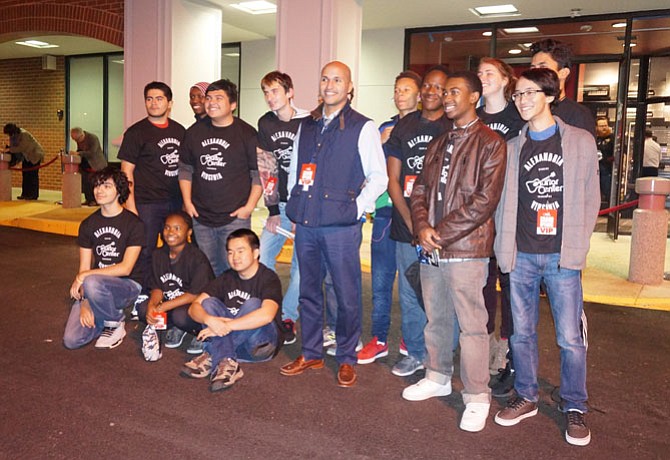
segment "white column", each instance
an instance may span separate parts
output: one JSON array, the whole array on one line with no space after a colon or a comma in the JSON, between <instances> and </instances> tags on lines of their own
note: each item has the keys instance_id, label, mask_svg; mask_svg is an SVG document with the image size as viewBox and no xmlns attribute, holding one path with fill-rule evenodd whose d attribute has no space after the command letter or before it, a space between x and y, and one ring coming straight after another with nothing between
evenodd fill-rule
<instances>
[{"instance_id":1,"label":"white column","mask_svg":"<svg viewBox=\"0 0 670 460\"><path fill-rule=\"evenodd\" d=\"M193 123L193 114L188 102L188 93L191 85L200 81L212 82L220 77L222 11L220 7L209 2L194 0L125 0L124 9L124 126L127 127L146 116L143 98L143 88L148 82L156 80L165 82L172 88L174 101L171 117L187 127Z\"/></svg>"},{"instance_id":2,"label":"white column","mask_svg":"<svg viewBox=\"0 0 670 460\"><path fill-rule=\"evenodd\" d=\"M278 0L276 51L278 69L292 76L296 92L295 98L297 107L312 108L316 105L318 93L318 84L321 68L327 63L333 60L340 60L351 68L354 86L357 87L359 73L362 23L362 0Z\"/></svg>"}]
</instances>

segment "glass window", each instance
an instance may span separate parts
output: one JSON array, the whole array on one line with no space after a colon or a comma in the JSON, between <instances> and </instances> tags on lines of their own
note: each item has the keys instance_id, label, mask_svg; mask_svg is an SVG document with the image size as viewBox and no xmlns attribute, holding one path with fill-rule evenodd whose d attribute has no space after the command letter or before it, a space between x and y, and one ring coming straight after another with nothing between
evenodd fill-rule
<instances>
[{"instance_id":1,"label":"glass window","mask_svg":"<svg viewBox=\"0 0 670 460\"><path fill-rule=\"evenodd\" d=\"M107 56L107 79L108 83L107 90L107 135L104 149L107 153L109 161L118 161L117 157L119 148L118 142L124 131L123 121L124 109L124 62L122 54Z\"/></svg>"},{"instance_id":2,"label":"glass window","mask_svg":"<svg viewBox=\"0 0 670 460\"><path fill-rule=\"evenodd\" d=\"M478 29L466 31L448 31L415 33L411 35L409 68L422 76L428 68L438 64L445 65L450 71L463 70L476 70L480 58L490 55L490 29ZM488 30L489 35L483 35Z\"/></svg>"},{"instance_id":3,"label":"glass window","mask_svg":"<svg viewBox=\"0 0 670 460\"><path fill-rule=\"evenodd\" d=\"M70 128L79 127L98 136L102 143L104 128L103 73L104 75L103 60L101 56L92 57L78 57L69 59L69 103L68 112ZM76 150L76 144L70 138L68 133L69 150Z\"/></svg>"}]
</instances>

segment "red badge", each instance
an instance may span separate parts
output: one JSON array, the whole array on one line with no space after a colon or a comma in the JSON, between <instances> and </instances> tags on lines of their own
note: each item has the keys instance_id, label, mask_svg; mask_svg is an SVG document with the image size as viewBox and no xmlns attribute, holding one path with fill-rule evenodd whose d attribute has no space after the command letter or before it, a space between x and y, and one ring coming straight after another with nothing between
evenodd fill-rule
<instances>
[{"instance_id":1,"label":"red badge","mask_svg":"<svg viewBox=\"0 0 670 460\"><path fill-rule=\"evenodd\" d=\"M407 198L409 198L411 195L413 188L415 182L418 176L416 175L409 175L405 177L403 192L403 196Z\"/></svg>"},{"instance_id":2,"label":"red badge","mask_svg":"<svg viewBox=\"0 0 670 460\"><path fill-rule=\"evenodd\" d=\"M536 231L538 235L557 235L557 209L542 209L538 211L537 218L537 227Z\"/></svg>"},{"instance_id":3,"label":"red badge","mask_svg":"<svg viewBox=\"0 0 670 460\"><path fill-rule=\"evenodd\" d=\"M274 193L278 181L277 177L269 177L266 181L265 187L264 190L264 195L266 196L270 196Z\"/></svg>"},{"instance_id":4,"label":"red badge","mask_svg":"<svg viewBox=\"0 0 670 460\"><path fill-rule=\"evenodd\" d=\"M312 163L303 164L300 174L299 180L299 184L303 186L303 190L306 191L313 185L315 177L316 171L316 164Z\"/></svg>"}]
</instances>

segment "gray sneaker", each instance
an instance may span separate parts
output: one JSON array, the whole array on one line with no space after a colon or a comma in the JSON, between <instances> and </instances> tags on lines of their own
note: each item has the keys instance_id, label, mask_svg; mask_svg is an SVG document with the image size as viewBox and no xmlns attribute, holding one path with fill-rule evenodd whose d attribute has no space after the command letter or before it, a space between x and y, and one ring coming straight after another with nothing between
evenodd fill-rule
<instances>
[{"instance_id":1,"label":"gray sneaker","mask_svg":"<svg viewBox=\"0 0 670 460\"><path fill-rule=\"evenodd\" d=\"M534 416L538 413L538 408L536 403L527 400L518 396L515 396L508 401L507 406L496 414L494 419L496 423L502 426L512 426L517 424L524 419Z\"/></svg>"},{"instance_id":2,"label":"gray sneaker","mask_svg":"<svg viewBox=\"0 0 670 460\"><path fill-rule=\"evenodd\" d=\"M194 354L194 355L202 353L204 350L204 342L197 339L197 336L194 336L189 345L187 349L187 353L190 354Z\"/></svg>"},{"instance_id":3,"label":"gray sneaker","mask_svg":"<svg viewBox=\"0 0 670 460\"><path fill-rule=\"evenodd\" d=\"M186 332L176 327L171 327L173 328L168 329L166 334L165 343L165 348L177 348L182 345L184 337L186 334Z\"/></svg>"},{"instance_id":4,"label":"gray sneaker","mask_svg":"<svg viewBox=\"0 0 670 460\"><path fill-rule=\"evenodd\" d=\"M336 345L336 335L334 331L328 326L323 327L323 347L326 348Z\"/></svg>"},{"instance_id":5,"label":"gray sneaker","mask_svg":"<svg viewBox=\"0 0 670 460\"><path fill-rule=\"evenodd\" d=\"M422 361L411 355L408 355L400 360L398 363L396 363L392 369L392 374L403 377L412 375L417 371L425 368L424 367Z\"/></svg>"},{"instance_id":6,"label":"gray sneaker","mask_svg":"<svg viewBox=\"0 0 670 460\"><path fill-rule=\"evenodd\" d=\"M337 344L335 343L336 344L330 346L326 348L326 354L330 356L336 356L337 352ZM363 344L360 338L355 349L356 353L358 353L363 348Z\"/></svg>"},{"instance_id":7,"label":"gray sneaker","mask_svg":"<svg viewBox=\"0 0 670 460\"><path fill-rule=\"evenodd\" d=\"M590 429L585 424L584 414L577 410L571 410L566 413L567 425L565 435L566 440L569 444L577 446L585 446L589 444L591 439Z\"/></svg>"},{"instance_id":8,"label":"gray sneaker","mask_svg":"<svg viewBox=\"0 0 670 460\"><path fill-rule=\"evenodd\" d=\"M213 392L229 389L237 381L242 378L244 374L237 361L231 358L225 358L218 364L216 372L212 374L210 386L210 391Z\"/></svg>"}]
</instances>

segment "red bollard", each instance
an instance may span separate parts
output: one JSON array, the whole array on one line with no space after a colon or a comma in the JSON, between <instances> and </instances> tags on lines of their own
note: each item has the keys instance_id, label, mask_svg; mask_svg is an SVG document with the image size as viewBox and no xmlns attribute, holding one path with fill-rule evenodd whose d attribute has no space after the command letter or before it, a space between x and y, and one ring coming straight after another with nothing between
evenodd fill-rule
<instances>
[{"instance_id":1,"label":"red bollard","mask_svg":"<svg viewBox=\"0 0 670 460\"><path fill-rule=\"evenodd\" d=\"M62 160L64 168L62 183L62 198L63 208L77 208L81 207L81 176L79 173L79 166L81 162L81 158L79 155L67 154L62 156Z\"/></svg>"},{"instance_id":2,"label":"red bollard","mask_svg":"<svg viewBox=\"0 0 670 460\"><path fill-rule=\"evenodd\" d=\"M670 179L654 177L637 178L635 188L640 197L638 207L633 214L633 220L629 272L628 280L637 284L658 285L663 283L667 235L668 229L668 213L665 208L666 196L670 194Z\"/></svg>"}]
</instances>

